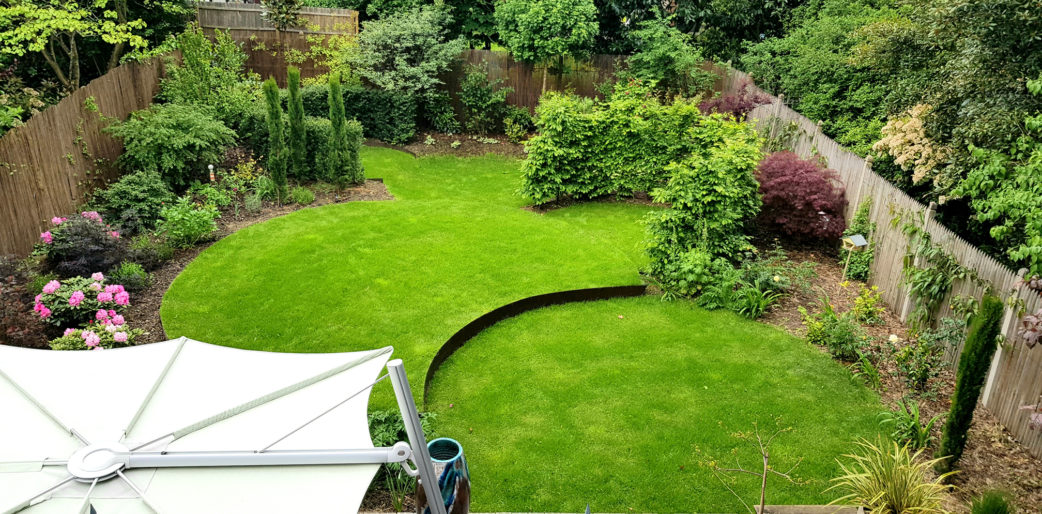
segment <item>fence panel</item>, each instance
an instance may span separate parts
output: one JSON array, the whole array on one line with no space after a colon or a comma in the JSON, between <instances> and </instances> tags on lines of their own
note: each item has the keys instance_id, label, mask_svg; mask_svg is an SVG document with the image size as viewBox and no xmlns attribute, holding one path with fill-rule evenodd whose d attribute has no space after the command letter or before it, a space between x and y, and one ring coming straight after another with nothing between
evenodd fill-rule
<instances>
[{"instance_id":1,"label":"fence panel","mask_svg":"<svg viewBox=\"0 0 1042 514\"><path fill-rule=\"evenodd\" d=\"M542 91L544 67L514 60L510 53L476 49L465 51L462 55L462 60L443 78L449 91L453 92L454 101L458 103L457 94L461 83L468 69L473 66L484 69L491 80L502 80L501 86L514 89L506 98L509 104L534 110ZM624 56L600 54L587 59L578 61L568 58L564 61L565 73L559 75L548 71L546 82L546 90L558 91L569 90L581 96L600 97L596 86L611 79L618 64L623 60Z\"/></svg>"},{"instance_id":2,"label":"fence panel","mask_svg":"<svg viewBox=\"0 0 1042 514\"><path fill-rule=\"evenodd\" d=\"M69 213L81 203L91 184L115 178L117 174L115 163L122 151L122 144L101 131L103 123L99 115L85 106L90 97L104 116L122 119L134 111L146 108L151 104L164 70L161 57L145 63L127 63L94 80L30 119L22 126L11 129L0 138L0 254L24 255L30 252L41 231L45 230L51 217Z\"/></svg>"},{"instance_id":3,"label":"fence panel","mask_svg":"<svg viewBox=\"0 0 1042 514\"><path fill-rule=\"evenodd\" d=\"M780 139L803 158L820 156L838 173L846 187L847 217L852 217L861 201L872 199L870 218L877 226L871 238L875 245L875 258L872 265L870 283L879 287L887 304L905 320L911 307L902 275L908 250L908 239L899 226L890 223L896 212L924 213L927 207L904 193L871 170L870 162L849 151L822 133L818 124L789 108L777 97L771 96L772 103L755 108L748 117L765 137ZM1009 307L1004 321L1003 334L1008 342L1000 348L992 364L982 401L1009 431L1037 457L1042 457L1042 431L1030 430L1027 413L1020 407L1042 401L1042 349L1028 349L1016 336L1019 309ZM956 283L940 308L937 317L952 316L951 300L956 296L969 296L979 300L989 289L1002 296L1012 295L1022 301L1024 312L1033 312L1042 306L1042 298L1038 293L1023 289L1014 291L1017 274L934 220L927 219L925 228L934 242L939 244L963 266L975 271L984 285L967 280ZM744 73L731 70L716 84L722 92L733 93L750 80ZM947 349L945 357L949 365L956 365L962 347ZM767 93L753 86L752 91Z\"/></svg>"},{"instance_id":4,"label":"fence panel","mask_svg":"<svg viewBox=\"0 0 1042 514\"><path fill-rule=\"evenodd\" d=\"M299 27L278 31L261 16L265 8L258 4L212 2L200 2L195 4L197 9L197 21L206 34L212 35L217 29L227 31L233 40L241 44L247 56L246 67L263 78L274 77L281 88L286 86L287 54L308 54L313 44L318 44L333 35L357 34L359 30L358 12L353 10L309 7L301 8L300 13L305 22ZM325 74L329 69L308 58L293 64L300 68L303 79Z\"/></svg>"}]
</instances>

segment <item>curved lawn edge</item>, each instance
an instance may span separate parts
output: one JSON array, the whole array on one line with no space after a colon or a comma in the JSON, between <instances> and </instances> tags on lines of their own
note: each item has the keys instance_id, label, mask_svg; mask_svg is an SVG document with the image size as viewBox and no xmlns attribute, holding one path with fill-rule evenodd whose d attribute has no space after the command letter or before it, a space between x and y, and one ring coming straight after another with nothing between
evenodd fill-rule
<instances>
[{"instance_id":1,"label":"curved lawn edge","mask_svg":"<svg viewBox=\"0 0 1042 514\"><path fill-rule=\"evenodd\" d=\"M445 361L468 342L485 330L502 321L529 311L551 306L571 303L643 296L647 289L647 285L630 285L587 288L554 292L531 296L501 306L475 319L457 331L441 346L428 367L424 382L423 402L426 407L430 388L437 371Z\"/></svg>"}]
</instances>

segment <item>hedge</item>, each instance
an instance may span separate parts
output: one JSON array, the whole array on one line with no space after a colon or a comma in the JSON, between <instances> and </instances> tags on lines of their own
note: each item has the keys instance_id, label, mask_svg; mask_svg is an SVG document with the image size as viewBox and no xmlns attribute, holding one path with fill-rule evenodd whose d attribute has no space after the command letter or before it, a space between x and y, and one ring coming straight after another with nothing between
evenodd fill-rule
<instances>
[{"instance_id":1,"label":"hedge","mask_svg":"<svg viewBox=\"0 0 1042 514\"><path fill-rule=\"evenodd\" d=\"M358 120L362 125L365 137L378 139L393 144L404 144L414 137L417 128L418 106L417 99L409 95L357 86L344 86L343 90L346 118ZM310 116L328 117L328 84L316 84L301 88L305 114Z\"/></svg>"}]
</instances>

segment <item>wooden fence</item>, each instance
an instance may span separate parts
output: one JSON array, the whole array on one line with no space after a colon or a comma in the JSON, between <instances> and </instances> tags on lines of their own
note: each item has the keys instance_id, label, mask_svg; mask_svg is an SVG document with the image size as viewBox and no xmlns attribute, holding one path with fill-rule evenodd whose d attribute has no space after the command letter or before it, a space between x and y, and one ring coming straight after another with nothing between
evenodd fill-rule
<instances>
[{"instance_id":1,"label":"wooden fence","mask_svg":"<svg viewBox=\"0 0 1042 514\"><path fill-rule=\"evenodd\" d=\"M90 82L51 107L34 116L22 126L11 129L0 138L0 254L24 255L30 252L40 232L46 230L52 217L70 213L81 204L92 183L112 179L118 175L115 163L122 151L121 143L101 131L104 124L98 114L86 106L92 102L104 116L125 119L130 112L146 108L151 104L164 70L162 58L155 58L145 63L127 63Z\"/></svg>"},{"instance_id":2,"label":"wooden fence","mask_svg":"<svg viewBox=\"0 0 1042 514\"><path fill-rule=\"evenodd\" d=\"M293 64L299 68L303 78L313 77L328 72L326 68L318 64L311 57L299 62L299 57L308 54L313 46L333 36L357 34L359 29L358 12L353 10L307 7L301 8L300 13L305 22L301 27L279 32L261 16L264 6L257 4L210 2L196 3L198 23L205 33L212 35L215 29L226 30L233 39L241 44L247 56L246 67L263 78L274 77L281 88L286 86L286 65Z\"/></svg>"},{"instance_id":3,"label":"wooden fence","mask_svg":"<svg viewBox=\"0 0 1042 514\"><path fill-rule=\"evenodd\" d=\"M478 50L466 50L462 55L461 59L443 79L455 100L461 83L468 69L475 66L486 71L489 78L493 80L502 80L501 86L514 89L506 98L509 104L534 110L542 93L543 73L544 67L514 60L508 52ZM622 56L601 54L593 56L587 60L565 59L564 66L565 73L558 75L551 71L547 76L546 89L556 91L570 90L580 95L590 97L600 96L596 89L598 85L612 78L617 65L625 58Z\"/></svg>"},{"instance_id":4,"label":"wooden fence","mask_svg":"<svg viewBox=\"0 0 1042 514\"><path fill-rule=\"evenodd\" d=\"M969 296L979 299L990 289L996 294L1023 302L1007 308L1002 330L1007 342L998 351L993 361L982 397L983 404L1037 457L1042 457L1042 431L1030 430L1027 412L1020 410L1022 406L1037 403L1042 395L1042 348L1028 349L1016 334L1021 312L1033 312L1042 306L1042 298L1036 292L1014 287L1018 274L986 254L931 218L930 208L916 201L872 171L871 162L856 155L823 134L817 124L788 107L776 97L771 96L772 103L755 108L749 116L763 136L777 139L802 157L821 156L830 168L837 171L845 186L848 203L846 215L849 220L863 201L871 200L870 217L877 227L870 237L875 245L875 257L871 269L870 283L879 287L887 304L906 321L914 305L901 279L909 249L909 240L899 226L892 226L891 221L896 213L923 214L925 228L935 243L939 244L963 266L976 272L983 285L967 280L958 281L940 308L937 318L954 315L949 301L956 296ZM743 73L731 70L717 83L723 92L735 92L749 78ZM962 347L949 349L946 354L947 363L955 366Z\"/></svg>"}]
</instances>

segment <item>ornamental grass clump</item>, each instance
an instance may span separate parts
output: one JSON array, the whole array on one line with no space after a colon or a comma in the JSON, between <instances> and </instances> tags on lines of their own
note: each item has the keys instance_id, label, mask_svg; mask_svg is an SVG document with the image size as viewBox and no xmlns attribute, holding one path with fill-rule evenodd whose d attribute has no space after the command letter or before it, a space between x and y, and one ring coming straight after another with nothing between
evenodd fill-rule
<instances>
[{"instance_id":1,"label":"ornamental grass clump","mask_svg":"<svg viewBox=\"0 0 1042 514\"><path fill-rule=\"evenodd\" d=\"M758 166L758 176L763 203L762 218L789 236L804 240L834 240L842 234L846 226L844 215L847 202L838 174L833 170L822 168L816 161L800 159L795 153L784 151L774 153L766 157Z\"/></svg>"},{"instance_id":2,"label":"ornamental grass clump","mask_svg":"<svg viewBox=\"0 0 1042 514\"><path fill-rule=\"evenodd\" d=\"M836 490L845 494L829 504L847 504L864 507L874 514L931 513L945 513L943 502L949 487L942 482L953 473L945 473L932 480L927 477L928 469L940 461L920 459L921 450L911 453L908 447L892 442L884 442L878 439L875 444L863 439L856 443L858 451L844 456L849 462L838 461L842 475L831 480L835 483L828 490Z\"/></svg>"},{"instance_id":3,"label":"ornamental grass clump","mask_svg":"<svg viewBox=\"0 0 1042 514\"><path fill-rule=\"evenodd\" d=\"M35 297L33 310L43 322L56 327L82 327L112 310L112 316L122 313L130 303L130 296L123 286L118 284L107 284L104 275L99 272L87 277L76 277L61 281L53 280L44 285L41 293Z\"/></svg>"}]
</instances>

